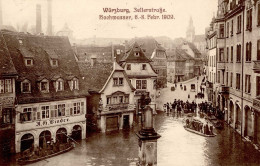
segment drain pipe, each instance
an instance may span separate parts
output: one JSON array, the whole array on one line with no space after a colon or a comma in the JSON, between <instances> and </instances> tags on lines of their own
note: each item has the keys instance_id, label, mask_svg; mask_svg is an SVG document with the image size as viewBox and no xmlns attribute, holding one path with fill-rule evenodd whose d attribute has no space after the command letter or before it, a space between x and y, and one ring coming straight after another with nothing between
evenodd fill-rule
<instances>
[{"instance_id":1,"label":"drain pipe","mask_svg":"<svg viewBox=\"0 0 260 166\"><path fill-rule=\"evenodd\" d=\"M244 131L243 133L244 130L243 127L245 123L244 120L244 114L243 103L244 87L244 56L242 56L242 78L241 76L242 80L242 86L241 91L242 89L241 100L241 109L242 113L241 128L241 137L245 136L244 135ZM245 27L244 23L245 9L243 4L243 29L242 34L243 32L242 39L242 55L244 55L244 34L245 36L244 28L245 30L244 25Z\"/></svg>"}]
</instances>

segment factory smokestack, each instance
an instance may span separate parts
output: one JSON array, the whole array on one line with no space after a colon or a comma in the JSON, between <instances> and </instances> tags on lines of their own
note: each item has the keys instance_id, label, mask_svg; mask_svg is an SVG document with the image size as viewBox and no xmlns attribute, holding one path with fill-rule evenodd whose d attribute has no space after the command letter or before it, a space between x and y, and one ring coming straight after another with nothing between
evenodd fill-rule
<instances>
[{"instance_id":1,"label":"factory smokestack","mask_svg":"<svg viewBox=\"0 0 260 166\"><path fill-rule=\"evenodd\" d=\"M42 32L41 17L41 6L42 5L38 4L36 6L36 34L40 34Z\"/></svg>"},{"instance_id":2,"label":"factory smokestack","mask_svg":"<svg viewBox=\"0 0 260 166\"><path fill-rule=\"evenodd\" d=\"M48 22L47 31L47 35L51 36L52 34L52 0L47 0L48 6L48 10L47 8L48 12Z\"/></svg>"}]
</instances>

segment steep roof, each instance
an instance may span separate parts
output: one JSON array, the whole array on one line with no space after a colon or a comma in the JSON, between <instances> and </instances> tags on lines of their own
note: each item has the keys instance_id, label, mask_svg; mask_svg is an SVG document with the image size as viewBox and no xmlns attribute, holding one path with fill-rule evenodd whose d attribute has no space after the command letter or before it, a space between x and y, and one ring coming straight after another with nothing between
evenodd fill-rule
<instances>
[{"instance_id":1,"label":"steep roof","mask_svg":"<svg viewBox=\"0 0 260 166\"><path fill-rule=\"evenodd\" d=\"M134 42L130 48L122 58L120 61L121 62L127 62L142 63L150 62L151 60L148 58L147 58L139 44L136 42ZM139 56L135 56L135 53L139 53Z\"/></svg>"},{"instance_id":2,"label":"steep roof","mask_svg":"<svg viewBox=\"0 0 260 166\"><path fill-rule=\"evenodd\" d=\"M12 61L11 57L9 53L9 51L6 45L5 41L3 37L2 32L0 34L0 77L3 76L9 76L16 75L17 73L17 72Z\"/></svg>"},{"instance_id":3,"label":"steep roof","mask_svg":"<svg viewBox=\"0 0 260 166\"><path fill-rule=\"evenodd\" d=\"M21 93L19 88L21 86L17 86L17 91L18 103L24 103L37 102L58 100L67 98L71 98L88 95L87 91L83 85L79 84L79 90L75 90L71 91L68 84L68 80L72 77L78 78L80 83L82 83L78 65L75 58L74 53L67 37L47 36L40 36L24 34L13 32L3 32L3 35L10 53L13 63L18 73L18 81L22 81L25 79L29 80L31 84L31 93ZM41 93L38 86L39 80L43 79L44 78L50 81L49 93ZM56 92L52 82L59 78L62 78L64 81L64 91L60 91ZM53 57L52 52L55 52L55 56L57 56L58 62L58 67L52 67L50 63L50 57ZM33 59L33 66L25 66L24 61L24 57L29 57Z\"/></svg>"},{"instance_id":4,"label":"steep roof","mask_svg":"<svg viewBox=\"0 0 260 166\"><path fill-rule=\"evenodd\" d=\"M87 90L99 92L105 84L108 79L110 75L113 70L113 64L111 63L100 63L98 62L91 66L91 63L87 62L78 62L79 67L81 74L84 78L83 85L90 88Z\"/></svg>"},{"instance_id":5,"label":"steep roof","mask_svg":"<svg viewBox=\"0 0 260 166\"><path fill-rule=\"evenodd\" d=\"M178 49L174 49L173 51L166 51L167 56L167 60L170 61L184 61L187 59L183 57L181 53Z\"/></svg>"},{"instance_id":6,"label":"steep roof","mask_svg":"<svg viewBox=\"0 0 260 166\"><path fill-rule=\"evenodd\" d=\"M193 43L189 42L187 42L188 45L194 53L195 54L195 58L201 58L201 53L196 47Z\"/></svg>"}]
</instances>

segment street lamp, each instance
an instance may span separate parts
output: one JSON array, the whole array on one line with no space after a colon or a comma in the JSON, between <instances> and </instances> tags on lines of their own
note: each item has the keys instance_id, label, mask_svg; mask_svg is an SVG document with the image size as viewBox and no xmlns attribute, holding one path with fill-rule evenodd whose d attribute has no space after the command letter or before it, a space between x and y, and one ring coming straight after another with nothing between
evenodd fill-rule
<instances>
[{"instance_id":1,"label":"street lamp","mask_svg":"<svg viewBox=\"0 0 260 166\"><path fill-rule=\"evenodd\" d=\"M161 137L160 135L155 132L153 125L153 109L149 106L148 106L151 101L150 97L143 94L140 99L140 105L142 113L141 112L142 120L142 127L140 131L136 133L139 139L139 160L138 165L141 166L148 166L146 165L152 166L156 166L157 162L157 139Z\"/></svg>"}]
</instances>

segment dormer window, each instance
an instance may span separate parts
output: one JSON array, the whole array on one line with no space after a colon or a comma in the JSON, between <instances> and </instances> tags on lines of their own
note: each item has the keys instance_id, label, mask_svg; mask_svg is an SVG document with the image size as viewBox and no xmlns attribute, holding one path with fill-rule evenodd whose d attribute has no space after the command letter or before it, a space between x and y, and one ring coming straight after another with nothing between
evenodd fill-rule
<instances>
[{"instance_id":1,"label":"dormer window","mask_svg":"<svg viewBox=\"0 0 260 166\"><path fill-rule=\"evenodd\" d=\"M29 80L23 80L25 81L21 82L21 92L24 93L30 93L31 91L31 84Z\"/></svg>"},{"instance_id":2,"label":"dormer window","mask_svg":"<svg viewBox=\"0 0 260 166\"><path fill-rule=\"evenodd\" d=\"M25 65L28 66L32 66L33 64L33 59L29 58L26 58L25 61Z\"/></svg>"},{"instance_id":3,"label":"dormer window","mask_svg":"<svg viewBox=\"0 0 260 166\"><path fill-rule=\"evenodd\" d=\"M45 79L41 81L40 84L40 91L45 93L49 92L49 84L48 80Z\"/></svg>"},{"instance_id":4,"label":"dormer window","mask_svg":"<svg viewBox=\"0 0 260 166\"><path fill-rule=\"evenodd\" d=\"M70 89L73 90L78 90L79 89L79 85L78 80L77 78L73 78L73 79L69 81Z\"/></svg>"},{"instance_id":5,"label":"dormer window","mask_svg":"<svg viewBox=\"0 0 260 166\"><path fill-rule=\"evenodd\" d=\"M121 51L122 50L118 49L116 51L118 56L121 52Z\"/></svg>"},{"instance_id":6,"label":"dormer window","mask_svg":"<svg viewBox=\"0 0 260 166\"><path fill-rule=\"evenodd\" d=\"M139 57L139 52L135 52L134 55L137 57Z\"/></svg>"},{"instance_id":7,"label":"dormer window","mask_svg":"<svg viewBox=\"0 0 260 166\"><path fill-rule=\"evenodd\" d=\"M63 91L64 89L64 81L62 79L58 79L56 82L56 91Z\"/></svg>"},{"instance_id":8,"label":"dormer window","mask_svg":"<svg viewBox=\"0 0 260 166\"><path fill-rule=\"evenodd\" d=\"M58 66L58 60L56 59L51 59L51 66L56 67Z\"/></svg>"}]
</instances>

